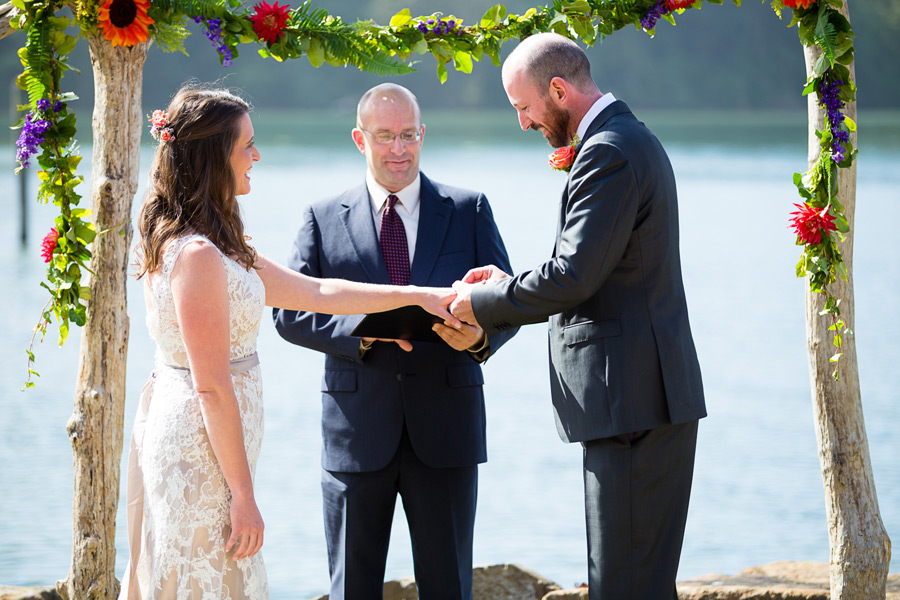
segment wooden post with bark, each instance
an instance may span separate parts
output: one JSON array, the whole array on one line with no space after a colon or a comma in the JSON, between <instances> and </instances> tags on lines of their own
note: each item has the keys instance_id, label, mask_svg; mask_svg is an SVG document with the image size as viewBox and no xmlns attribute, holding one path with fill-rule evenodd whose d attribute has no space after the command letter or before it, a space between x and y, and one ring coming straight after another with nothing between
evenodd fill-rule
<instances>
[{"instance_id":1,"label":"wooden post with bark","mask_svg":"<svg viewBox=\"0 0 900 600\"><path fill-rule=\"evenodd\" d=\"M58 593L68 600L106 600L118 596L119 584L115 576L115 536L123 436L127 351L129 328L127 312L126 283L132 234L131 216L132 202L138 186L140 139L143 121L141 104L143 68L150 42L126 48L113 46L99 35L88 38L95 85L93 120L93 152L90 197L93 217L98 233L92 248L91 268L95 274L90 281L91 296L81 342L74 412L67 426L74 453L73 546L71 567L67 579L57 583Z\"/></svg>"},{"instance_id":2,"label":"wooden post with bark","mask_svg":"<svg viewBox=\"0 0 900 600\"><path fill-rule=\"evenodd\" d=\"M807 292L806 315L809 368L818 450L824 486L830 547L830 578L831 600L873 600L885 598L891 551L891 544L880 516L863 414L855 339L854 335L844 335L842 342L843 354L838 363L840 377L837 381L831 376L835 366L829 360L835 351L830 330L831 320L821 314L825 300L823 294ZM847 281L840 279L828 286L832 294L840 300L840 313L851 328L855 322L852 269L857 160L850 167L837 169L838 187L837 195L850 225L850 232L839 246L848 274ZM809 124L808 158L810 167L818 160L820 143L814 132L824 130L825 109L819 105L815 93L808 96ZM809 78L821 53L818 47L805 47L806 72ZM845 106L845 115L855 121L857 116L856 101ZM849 20L847 0L839 10ZM848 68L855 82L855 69L852 63ZM856 148L856 131L850 138Z\"/></svg>"}]
</instances>

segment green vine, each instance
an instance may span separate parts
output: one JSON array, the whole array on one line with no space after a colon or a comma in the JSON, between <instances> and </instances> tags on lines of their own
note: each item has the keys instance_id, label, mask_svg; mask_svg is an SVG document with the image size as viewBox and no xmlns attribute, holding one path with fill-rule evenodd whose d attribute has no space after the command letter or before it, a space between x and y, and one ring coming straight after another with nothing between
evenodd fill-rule
<instances>
[{"instance_id":1,"label":"green vine","mask_svg":"<svg viewBox=\"0 0 900 600\"><path fill-rule=\"evenodd\" d=\"M799 37L804 46L820 48L821 52L803 91L804 95L816 93L818 105L825 109L824 129L815 131L820 145L819 157L806 174L794 173L794 182L805 204L799 205L793 221L797 236L797 244L804 246L796 270L798 277L808 277L810 291L823 294L825 299L822 315L830 319L829 331L833 332L832 342L836 349L829 361L835 365L831 376L839 381L838 363L843 353L843 338L852 333L840 310L840 299L833 294L829 286L839 278L847 280L847 271L838 245L849 231L849 224L838 196L837 168L850 168L857 154L850 135L856 130L856 123L842 113L846 103L854 101L856 88L851 79L848 67L854 60L853 33L849 22L838 10L842 5L841 0L820 0L817 4L808 0L776 1L773 5L778 13L787 5L795 4L790 26L798 26Z\"/></svg>"},{"instance_id":2,"label":"green vine","mask_svg":"<svg viewBox=\"0 0 900 600\"><path fill-rule=\"evenodd\" d=\"M77 98L72 94L61 92L60 82L65 72L73 69L66 61L66 56L75 48L76 39L65 32L70 23L68 18L54 16L59 5L35 0L14 0L13 4L22 14L11 26L27 31L26 45L18 52L25 71L17 78L17 85L28 92L28 104L18 108L28 112L13 126L24 130L20 140L18 173L30 162L29 150L38 151L39 178L38 201L44 203L52 202L60 209L55 221L56 238L54 247L46 249L48 264L46 280L40 284L50 292L50 298L42 310L30 344L26 351L28 376L24 387L33 387L32 375L39 376L34 369L33 344L38 335L42 341L52 317L59 323L59 345L65 343L71 322L82 327L86 321L86 303L90 297L90 288L80 285L82 270L89 270L87 266L91 256L88 246L95 238L95 227L89 220L91 210L75 208L81 197L75 189L84 180L76 171L82 157L77 155L75 113L69 110L68 104Z\"/></svg>"},{"instance_id":3,"label":"green vine","mask_svg":"<svg viewBox=\"0 0 900 600\"><path fill-rule=\"evenodd\" d=\"M238 57L241 44L257 44L259 55L281 61L305 56L314 67L351 65L379 76L412 72L418 56L430 54L436 59L438 80L446 82L449 68L468 74L485 57L498 66L503 42L540 32L553 31L591 45L629 24L654 36L658 19L675 24L675 15L691 8L700 8L703 0L552 0L552 5L529 9L521 15L508 14L504 5L491 6L476 24L464 25L461 19L439 13L414 17L407 8L396 13L385 27L369 20L350 24L307 1L294 9L262 1L250 7L237 0L108 0L80 0L73 11L82 36L102 34L114 44L129 45L152 36L165 51L183 51L190 21L200 24L226 66ZM25 69L17 83L30 94L18 126L34 129L34 119L50 122L41 141L39 201L52 201L61 208L55 224L60 240L52 251L45 286L52 296L35 331L43 336L52 317L59 323L61 345L66 339L70 322L84 325L89 289L79 284L90 257L88 246L96 235L87 210L73 208L80 200L74 189L83 179L76 174L75 115L67 109L74 96L60 91L59 82L69 67L64 60L78 40L64 33L70 19L54 16L62 4L57 0L12 0L22 15L13 25L26 32L26 45L19 53ZM816 93L830 107L824 131L818 132L822 150L814 167L804 175L795 174L794 181L804 202L803 236L798 228L798 242L805 246L796 272L809 277L811 290L826 294L825 312L831 318L837 352L831 361L840 359L843 335L850 332L840 315L839 300L830 294L828 285L847 274L835 238L850 230L836 193L836 168L850 166L856 154L847 134L856 127L839 109L855 97L847 66L853 59L852 30L837 10L841 0L772 0L777 16L787 7L794 9L791 26L798 26L802 44L820 46L823 54L803 93ZM136 16L132 25L112 24L106 15L112 3L129 3ZM29 386L33 363L32 343L28 350ZM706 0L708 4L722 4L724 0Z\"/></svg>"}]
</instances>

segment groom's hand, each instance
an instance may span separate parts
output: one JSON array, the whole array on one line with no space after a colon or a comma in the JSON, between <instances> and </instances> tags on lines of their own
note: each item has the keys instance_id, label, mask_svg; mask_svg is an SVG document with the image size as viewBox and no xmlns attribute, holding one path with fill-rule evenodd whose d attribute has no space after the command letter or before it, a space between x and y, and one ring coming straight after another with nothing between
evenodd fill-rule
<instances>
[{"instance_id":1,"label":"groom's hand","mask_svg":"<svg viewBox=\"0 0 900 600\"><path fill-rule=\"evenodd\" d=\"M473 284L478 283L492 281L496 281L511 277L509 275L494 265L486 265L486 266L474 268L468 271L461 281L465 283Z\"/></svg>"},{"instance_id":2,"label":"groom's hand","mask_svg":"<svg viewBox=\"0 0 900 600\"><path fill-rule=\"evenodd\" d=\"M478 348L484 344L484 331L479 327L463 323L460 329L453 328L441 323L435 323L432 328L446 343L456 350L461 351Z\"/></svg>"},{"instance_id":3,"label":"groom's hand","mask_svg":"<svg viewBox=\"0 0 900 600\"><path fill-rule=\"evenodd\" d=\"M474 314L471 303L471 291L474 285L470 283L466 283L462 281L458 281L453 284L453 288L457 293L456 297L450 306L450 312L461 321L472 326L482 329Z\"/></svg>"},{"instance_id":4,"label":"groom's hand","mask_svg":"<svg viewBox=\"0 0 900 600\"><path fill-rule=\"evenodd\" d=\"M363 337L362 340L366 348L370 348L372 344L377 341L387 342L391 342L395 343L402 349L407 352L412 351L413 347L410 341L398 339L376 338Z\"/></svg>"}]
</instances>

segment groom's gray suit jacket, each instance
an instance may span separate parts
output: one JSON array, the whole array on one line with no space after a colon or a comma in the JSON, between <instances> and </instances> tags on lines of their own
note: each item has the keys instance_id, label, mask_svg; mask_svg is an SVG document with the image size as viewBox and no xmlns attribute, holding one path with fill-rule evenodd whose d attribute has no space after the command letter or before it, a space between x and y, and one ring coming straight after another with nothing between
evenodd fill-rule
<instances>
[{"instance_id":1,"label":"groom's gray suit jacket","mask_svg":"<svg viewBox=\"0 0 900 600\"><path fill-rule=\"evenodd\" d=\"M699 419L706 415L699 365L690 329L680 263L676 185L672 167L659 141L631 112L624 102L615 101L594 119L580 145L561 199L558 233L552 258L537 268L493 285L476 286L471 296L477 320L488 333L549 319L551 391L560 436L567 442L585 441Z\"/></svg>"}]
</instances>

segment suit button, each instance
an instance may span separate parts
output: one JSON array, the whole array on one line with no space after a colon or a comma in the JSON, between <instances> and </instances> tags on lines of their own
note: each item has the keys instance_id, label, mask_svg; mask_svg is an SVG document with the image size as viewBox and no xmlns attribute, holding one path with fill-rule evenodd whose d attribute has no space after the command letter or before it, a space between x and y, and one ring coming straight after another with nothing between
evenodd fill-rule
<instances>
[{"instance_id":1,"label":"suit button","mask_svg":"<svg viewBox=\"0 0 900 600\"><path fill-rule=\"evenodd\" d=\"M402 381L402 375L398 373L396 376L397 381Z\"/></svg>"}]
</instances>

